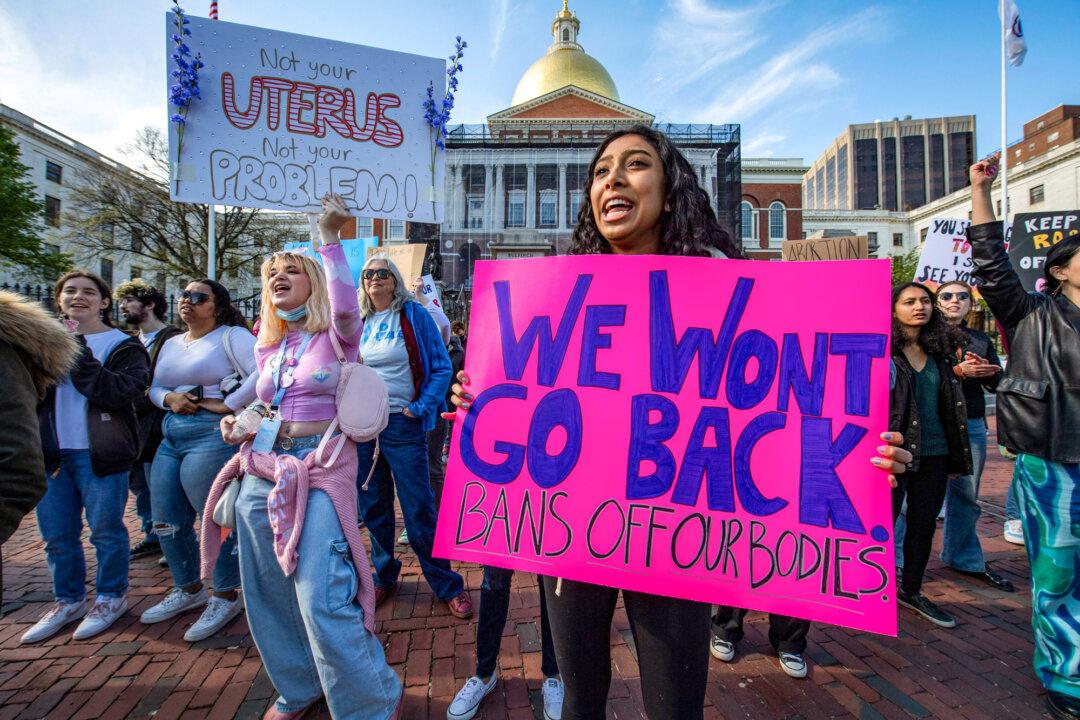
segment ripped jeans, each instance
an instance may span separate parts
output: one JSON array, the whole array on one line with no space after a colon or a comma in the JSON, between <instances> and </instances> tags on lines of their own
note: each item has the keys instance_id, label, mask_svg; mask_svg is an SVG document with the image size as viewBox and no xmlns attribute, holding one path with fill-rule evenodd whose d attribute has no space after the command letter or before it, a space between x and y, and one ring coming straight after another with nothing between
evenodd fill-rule
<instances>
[{"instance_id":1,"label":"ripped jeans","mask_svg":"<svg viewBox=\"0 0 1080 720\"><path fill-rule=\"evenodd\" d=\"M152 513L154 527L176 587L186 587L200 581L200 550L193 527L197 516L201 516L214 478L237 450L223 441L219 428L220 414L200 411L193 415L166 414L162 424L163 439L152 464L150 478ZM212 578L213 590L221 592L236 589L240 584L239 567L235 533L231 533L223 544Z\"/></svg>"}]
</instances>

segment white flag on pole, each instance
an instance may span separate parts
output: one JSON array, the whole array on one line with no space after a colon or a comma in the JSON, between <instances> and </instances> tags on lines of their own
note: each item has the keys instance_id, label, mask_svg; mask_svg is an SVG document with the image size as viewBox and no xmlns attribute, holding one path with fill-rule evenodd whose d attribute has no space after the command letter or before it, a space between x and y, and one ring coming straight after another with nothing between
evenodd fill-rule
<instances>
[{"instance_id":1,"label":"white flag on pole","mask_svg":"<svg viewBox=\"0 0 1080 720\"><path fill-rule=\"evenodd\" d=\"M998 10L1003 12L1002 22L1005 27L1007 51L1009 64L1013 66L1020 66L1023 62L1027 51L1027 47L1023 32L1018 9L1014 0L1002 0Z\"/></svg>"}]
</instances>

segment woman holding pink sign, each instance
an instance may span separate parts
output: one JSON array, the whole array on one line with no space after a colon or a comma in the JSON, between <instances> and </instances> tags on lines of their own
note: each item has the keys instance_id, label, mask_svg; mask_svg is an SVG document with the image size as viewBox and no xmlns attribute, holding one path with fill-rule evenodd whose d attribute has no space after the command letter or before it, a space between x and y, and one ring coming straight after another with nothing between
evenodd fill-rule
<instances>
[{"instance_id":1,"label":"woman holding pink sign","mask_svg":"<svg viewBox=\"0 0 1080 720\"><path fill-rule=\"evenodd\" d=\"M595 152L569 254L643 254L722 258L743 256L739 248L721 228L690 164L666 136L650 128L638 126L610 134ZM623 589L623 599L636 646L645 710L652 720L694 720L702 718L708 667L711 611L710 604ZM620 589L550 577L543 580L557 661L566 688L562 716L563 720L603 719L611 676L610 629ZM901 472L909 454L898 448L888 448L873 462L889 472ZM453 404L468 412L476 389L468 387L469 377L462 371L453 387ZM900 439L885 437L891 443Z\"/></svg>"}]
</instances>

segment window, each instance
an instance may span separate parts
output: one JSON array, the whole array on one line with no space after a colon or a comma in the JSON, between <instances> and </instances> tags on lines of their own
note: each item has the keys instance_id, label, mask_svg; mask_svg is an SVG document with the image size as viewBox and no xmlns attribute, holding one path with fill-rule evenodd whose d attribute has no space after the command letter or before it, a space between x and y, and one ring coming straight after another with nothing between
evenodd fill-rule
<instances>
[{"instance_id":1,"label":"window","mask_svg":"<svg viewBox=\"0 0 1080 720\"><path fill-rule=\"evenodd\" d=\"M879 206L878 187L878 154L876 141L872 139L861 139L855 141L855 209L873 209Z\"/></svg>"},{"instance_id":2,"label":"window","mask_svg":"<svg viewBox=\"0 0 1080 720\"><path fill-rule=\"evenodd\" d=\"M807 209L811 209L815 208L814 199L815 201L815 182L813 176L808 176L804 184L804 198L803 207Z\"/></svg>"},{"instance_id":3,"label":"window","mask_svg":"<svg viewBox=\"0 0 1080 720\"><path fill-rule=\"evenodd\" d=\"M1056 141L1060 135L1059 130L1049 134L1046 139L1048 143Z\"/></svg>"},{"instance_id":4,"label":"window","mask_svg":"<svg viewBox=\"0 0 1080 720\"><path fill-rule=\"evenodd\" d=\"M165 272L159 272L155 274L153 284L155 288L164 294L166 291L167 278Z\"/></svg>"},{"instance_id":5,"label":"window","mask_svg":"<svg viewBox=\"0 0 1080 720\"><path fill-rule=\"evenodd\" d=\"M878 246L878 238L877 240L878 233L873 231L867 232L868 246L868 250L871 252L875 252Z\"/></svg>"},{"instance_id":6,"label":"window","mask_svg":"<svg viewBox=\"0 0 1080 720\"><path fill-rule=\"evenodd\" d=\"M1044 201L1044 185L1037 185L1029 189L1029 203L1033 205Z\"/></svg>"},{"instance_id":7,"label":"window","mask_svg":"<svg viewBox=\"0 0 1080 720\"><path fill-rule=\"evenodd\" d=\"M822 207L824 208L833 209L837 207L835 200L836 166L836 156L828 158L826 162L826 176L825 203Z\"/></svg>"},{"instance_id":8,"label":"window","mask_svg":"<svg viewBox=\"0 0 1080 720\"><path fill-rule=\"evenodd\" d=\"M929 200L933 201L945 195L944 136L939 133L929 135L930 172L929 183Z\"/></svg>"},{"instance_id":9,"label":"window","mask_svg":"<svg viewBox=\"0 0 1080 720\"><path fill-rule=\"evenodd\" d=\"M755 239L757 234L755 224L756 214L749 202L743 201L740 206L741 214L741 229L742 239L744 242Z\"/></svg>"},{"instance_id":10,"label":"window","mask_svg":"<svg viewBox=\"0 0 1080 720\"><path fill-rule=\"evenodd\" d=\"M928 235L929 228L927 227L920 230L920 244L924 244Z\"/></svg>"},{"instance_id":11,"label":"window","mask_svg":"<svg viewBox=\"0 0 1080 720\"><path fill-rule=\"evenodd\" d=\"M837 152L837 176L836 181L838 197L836 207L843 209L850 209L848 187L848 146L845 144L840 147Z\"/></svg>"},{"instance_id":12,"label":"window","mask_svg":"<svg viewBox=\"0 0 1080 720\"><path fill-rule=\"evenodd\" d=\"M568 28L564 28L562 32L562 41L565 42L569 42L570 38L570 32Z\"/></svg>"},{"instance_id":13,"label":"window","mask_svg":"<svg viewBox=\"0 0 1080 720\"><path fill-rule=\"evenodd\" d=\"M902 204L903 210L912 209L926 205L925 151L924 139L922 135L904 136L901 141L902 156L901 171Z\"/></svg>"},{"instance_id":14,"label":"window","mask_svg":"<svg viewBox=\"0 0 1080 720\"><path fill-rule=\"evenodd\" d=\"M577 190L570 193L568 210L569 214L568 223L569 226L576 226L578 216L582 204L583 196L583 191Z\"/></svg>"},{"instance_id":15,"label":"window","mask_svg":"<svg viewBox=\"0 0 1080 720\"><path fill-rule=\"evenodd\" d=\"M968 172L971 165L975 162L974 153L974 138L972 132L954 132L949 134L949 186L952 192L968 186L970 182Z\"/></svg>"},{"instance_id":16,"label":"window","mask_svg":"<svg viewBox=\"0 0 1080 720\"><path fill-rule=\"evenodd\" d=\"M138 266L132 265L130 269L130 279L135 280L133 279L141 278L143 273L142 268Z\"/></svg>"},{"instance_id":17,"label":"window","mask_svg":"<svg viewBox=\"0 0 1080 720\"><path fill-rule=\"evenodd\" d=\"M61 165L52 161L46 161L46 168L45 172L46 180L58 184L62 184L62 177L63 169Z\"/></svg>"},{"instance_id":18,"label":"window","mask_svg":"<svg viewBox=\"0 0 1080 720\"><path fill-rule=\"evenodd\" d=\"M48 226L56 228L60 227L61 205L60 199L46 194L45 199L45 222Z\"/></svg>"},{"instance_id":19,"label":"window","mask_svg":"<svg viewBox=\"0 0 1080 720\"><path fill-rule=\"evenodd\" d=\"M904 238L903 233L893 233L893 247L903 247L904 243Z\"/></svg>"},{"instance_id":20,"label":"window","mask_svg":"<svg viewBox=\"0 0 1080 720\"><path fill-rule=\"evenodd\" d=\"M525 227L525 192L520 190L514 190L509 193L509 197L507 218L506 227Z\"/></svg>"},{"instance_id":21,"label":"window","mask_svg":"<svg viewBox=\"0 0 1080 720\"><path fill-rule=\"evenodd\" d=\"M484 200L482 195L474 195L468 197L467 218L467 227L471 229L478 229L483 228L484 204Z\"/></svg>"},{"instance_id":22,"label":"window","mask_svg":"<svg viewBox=\"0 0 1080 720\"><path fill-rule=\"evenodd\" d=\"M825 169L823 165L815 174L815 180L814 184L816 189L815 194L815 208L822 209L826 207L825 202Z\"/></svg>"},{"instance_id":23,"label":"window","mask_svg":"<svg viewBox=\"0 0 1080 720\"><path fill-rule=\"evenodd\" d=\"M769 236L771 240L783 240L786 236L786 208L781 202L777 201L770 204L769 211Z\"/></svg>"},{"instance_id":24,"label":"window","mask_svg":"<svg viewBox=\"0 0 1080 720\"><path fill-rule=\"evenodd\" d=\"M556 205L557 195L556 191L550 190L543 190L540 194L539 212L540 210L539 224L543 227L554 227L556 223L557 211Z\"/></svg>"},{"instance_id":25,"label":"window","mask_svg":"<svg viewBox=\"0 0 1080 720\"><path fill-rule=\"evenodd\" d=\"M142 252L144 244L142 231L137 228L131 229L130 238L131 242L130 247L133 252ZM113 231L115 234L115 229Z\"/></svg>"},{"instance_id":26,"label":"window","mask_svg":"<svg viewBox=\"0 0 1080 720\"><path fill-rule=\"evenodd\" d=\"M389 231L388 238L393 239L405 239L405 221L401 220L389 220Z\"/></svg>"},{"instance_id":27,"label":"window","mask_svg":"<svg viewBox=\"0 0 1080 720\"><path fill-rule=\"evenodd\" d=\"M369 217L361 217L357 219L357 238L366 238L373 237L374 235L373 219Z\"/></svg>"},{"instance_id":28,"label":"window","mask_svg":"<svg viewBox=\"0 0 1080 720\"><path fill-rule=\"evenodd\" d=\"M896 138L890 137L881 139L882 151L882 162L884 181L882 209L893 211L898 210L897 199L897 147Z\"/></svg>"},{"instance_id":29,"label":"window","mask_svg":"<svg viewBox=\"0 0 1080 720\"><path fill-rule=\"evenodd\" d=\"M113 263L111 259L100 259L100 275L110 287L113 283Z\"/></svg>"}]
</instances>

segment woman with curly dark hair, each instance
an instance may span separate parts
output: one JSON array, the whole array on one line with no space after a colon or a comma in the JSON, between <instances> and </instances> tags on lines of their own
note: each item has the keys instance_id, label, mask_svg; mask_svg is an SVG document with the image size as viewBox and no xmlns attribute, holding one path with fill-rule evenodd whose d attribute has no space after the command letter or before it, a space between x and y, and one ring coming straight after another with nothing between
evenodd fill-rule
<instances>
[{"instance_id":1,"label":"woman with curly dark hair","mask_svg":"<svg viewBox=\"0 0 1080 720\"><path fill-rule=\"evenodd\" d=\"M941 313L932 290L918 283L907 283L894 288L892 294L892 358L896 371L896 381L891 390L889 429L905 435L905 446L912 458L893 491L893 517L896 522L906 499L906 532L903 545L904 566L902 579L897 595L898 603L942 627L955 627L956 619L921 594L923 575L930 555L937 517L945 497L948 474L970 475L972 468L965 400L960 382L952 370L956 352L964 341L958 329L948 324Z\"/></svg>"},{"instance_id":2,"label":"woman with curly dark hair","mask_svg":"<svg viewBox=\"0 0 1080 720\"><path fill-rule=\"evenodd\" d=\"M743 253L718 222L690 164L666 136L647 127L638 126L612 133L598 148L590 165L582 204L571 247L570 254L643 254L738 258ZM636 645L645 710L652 720L694 720L702 718L709 657L710 604L627 590L621 592ZM620 589L576 581L543 578L543 586L557 662L566 689L562 715L565 720L604 718L611 673L610 628ZM475 395L463 370L453 388L452 403L468 411ZM888 472L900 472L910 455L898 448L890 448L876 464ZM490 604L481 596L479 626L492 622L485 614ZM495 686L494 676L487 682L477 678L482 686L475 703Z\"/></svg>"}]
</instances>

